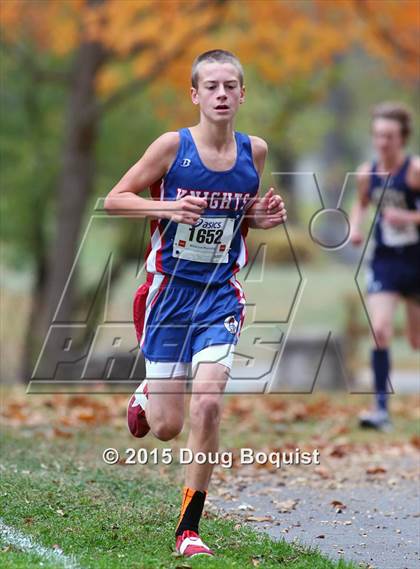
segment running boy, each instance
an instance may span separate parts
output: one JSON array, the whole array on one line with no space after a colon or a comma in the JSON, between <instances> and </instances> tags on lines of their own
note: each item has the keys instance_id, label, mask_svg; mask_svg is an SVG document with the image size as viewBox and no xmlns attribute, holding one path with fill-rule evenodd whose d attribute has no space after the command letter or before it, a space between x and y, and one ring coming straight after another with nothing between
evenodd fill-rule
<instances>
[{"instance_id":1,"label":"running boy","mask_svg":"<svg viewBox=\"0 0 420 569\"><path fill-rule=\"evenodd\" d=\"M374 162L361 165L358 171L358 199L351 214L351 240L356 246L364 242L360 228L366 209L371 202L380 207L374 234L375 245L370 267L367 290L368 294L368 309L376 344L372 351L371 358L376 396L376 404L373 410L360 416L360 426L389 431L391 427L388 408L387 380L391 369L389 350L393 331L393 321L398 301L403 299L406 306L408 338L413 349L420 350L420 157L406 155L405 147L411 132L411 115L404 105L397 103L383 103L374 108L372 116L372 136L377 158Z\"/></svg>"},{"instance_id":2,"label":"running boy","mask_svg":"<svg viewBox=\"0 0 420 569\"><path fill-rule=\"evenodd\" d=\"M222 398L233 357L232 348L237 343L244 317L245 305L244 293L235 275L247 262L245 239L249 227L267 229L277 226L287 220L283 201L271 188L262 199L257 197L267 151L267 144L260 138L234 131L234 118L245 97L242 65L232 53L222 50L214 50L199 55L193 63L191 95L193 104L200 107L200 120L197 125L164 134L150 145L142 157L124 176L107 197L105 207L110 212L151 217L151 241L146 261L147 281L138 289L134 303L134 318L138 340L146 361L146 378L128 403L128 427L135 437L144 437L149 430L162 441L171 440L183 429L185 380L191 362L194 379L190 402L190 431L187 446L194 452L213 453L217 451ZM180 517L176 529L176 550L185 556L214 554L198 536L199 524L212 471L212 464L192 464L187 466ZM136 195L149 187L153 199L146 199Z\"/></svg>"}]
</instances>

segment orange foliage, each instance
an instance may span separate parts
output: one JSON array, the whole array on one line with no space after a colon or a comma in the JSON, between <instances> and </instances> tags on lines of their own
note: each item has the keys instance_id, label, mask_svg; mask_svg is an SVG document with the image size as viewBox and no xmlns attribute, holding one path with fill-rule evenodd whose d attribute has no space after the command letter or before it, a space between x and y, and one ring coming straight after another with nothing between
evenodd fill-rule
<instances>
[{"instance_id":1,"label":"orange foliage","mask_svg":"<svg viewBox=\"0 0 420 569\"><path fill-rule=\"evenodd\" d=\"M58 55L70 54L83 41L98 41L110 52L106 66L99 71L97 84L101 93L113 92L125 81L139 76L147 79L164 60L172 63L165 68L165 83L179 89L188 89L191 60L201 51L219 46L234 51L247 64L255 65L264 79L276 85L289 83L291 77L301 77L309 80L313 72L331 64L335 57L358 45L385 62L392 73L398 73L407 80L418 79L419 44L418 39L420 10L418 2L407 0L391 0L379 3L375 0L317 0L297 2L284 0L231 0L221 4L199 0L104 0L94 5L82 0L5 0L0 11L0 24L4 40L10 42L28 41L40 50L49 50ZM123 66L123 73L116 71L117 66Z\"/></svg>"},{"instance_id":2,"label":"orange foliage","mask_svg":"<svg viewBox=\"0 0 420 569\"><path fill-rule=\"evenodd\" d=\"M0 25L4 39L8 41L20 41L25 38L32 42L41 50L50 50L59 55L63 55L73 50L80 40L79 34L81 19L85 10L85 0L65 0L61 2L55 2L51 0L6 0L2 5L0 11Z\"/></svg>"}]
</instances>

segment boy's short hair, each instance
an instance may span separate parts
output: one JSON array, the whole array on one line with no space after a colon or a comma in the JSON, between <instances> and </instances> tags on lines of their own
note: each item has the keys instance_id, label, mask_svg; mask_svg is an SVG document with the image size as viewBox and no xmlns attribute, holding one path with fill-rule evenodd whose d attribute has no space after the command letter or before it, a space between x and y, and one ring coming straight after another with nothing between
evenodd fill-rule
<instances>
[{"instance_id":1,"label":"boy's short hair","mask_svg":"<svg viewBox=\"0 0 420 569\"><path fill-rule=\"evenodd\" d=\"M198 73L200 64L204 62L209 62L230 63L235 66L238 72L241 87L243 86L244 76L243 68L238 58L231 52L220 49L216 49L214 50L206 51L195 58L192 66L191 83L196 90L198 87L199 74Z\"/></svg>"},{"instance_id":2,"label":"boy's short hair","mask_svg":"<svg viewBox=\"0 0 420 569\"><path fill-rule=\"evenodd\" d=\"M412 130L412 113L408 106L402 103L396 102L384 102L374 106L371 113L372 121L378 118L390 119L399 122L401 129L401 134L404 141L407 141L411 134Z\"/></svg>"}]
</instances>

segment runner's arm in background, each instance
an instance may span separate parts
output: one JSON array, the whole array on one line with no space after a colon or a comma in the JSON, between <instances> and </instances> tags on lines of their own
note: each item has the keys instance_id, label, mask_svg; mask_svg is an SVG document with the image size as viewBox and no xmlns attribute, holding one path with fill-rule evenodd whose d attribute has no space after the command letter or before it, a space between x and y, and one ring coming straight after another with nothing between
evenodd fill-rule
<instances>
[{"instance_id":1,"label":"runner's arm in background","mask_svg":"<svg viewBox=\"0 0 420 569\"><path fill-rule=\"evenodd\" d=\"M420 225L420 157L416 156L411 159L406 180L407 185L414 191L418 192L418 197L416 198L417 206L417 210L408 210L400 208L390 207L385 208L383 214L385 219L391 224L397 226L402 226L413 223Z\"/></svg>"},{"instance_id":2,"label":"runner's arm in background","mask_svg":"<svg viewBox=\"0 0 420 569\"><path fill-rule=\"evenodd\" d=\"M148 189L151 185L165 176L176 156L179 145L179 132L167 132L154 141L148 148L138 162L132 166L106 197L104 207L109 214L123 214L141 217L166 218L179 223L195 223L199 218L206 205L206 200L197 197L187 196L179 200L161 202L163 201L140 197L138 193Z\"/></svg>"},{"instance_id":3,"label":"runner's arm in background","mask_svg":"<svg viewBox=\"0 0 420 569\"><path fill-rule=\"evenodd\" d=\"M419 195L416 201L418 201L417 210L409 210L404 208L388 206L384 208L383 213L384 219L389 223L397 227L403 227L406 225L413 223L420 226L420 157L415 155L410 162L410 165L408 169L406 182L409 187L416 192L419 192Z\"/></svg>"},{"instance_id":4,"label":"runner's arm in background","mask_svg":"<svg viewBox=\"0 0 420 569\"><path fill-rule=\"evenodd\" d=\"M371 169L371 165L367 162L358 167L356 180L357 188L357 199L353 206L350 216L350 239L353 245L359 246L364 241L364 237L362 232L361 227L366 216L370 201L369 196L369 184Z\"/></svg>"},{"instance_id":5,"label":"runner's arm in background","mask_svg":"<svg viewBox=\"0 0 420 569\"><path fill-rule=\"evenodd\" d=\"M410 188L415 191L420 192L420 156L413 156L410 162L409 168L407 174L407 183Z\"/></svg>"}]
</instances>

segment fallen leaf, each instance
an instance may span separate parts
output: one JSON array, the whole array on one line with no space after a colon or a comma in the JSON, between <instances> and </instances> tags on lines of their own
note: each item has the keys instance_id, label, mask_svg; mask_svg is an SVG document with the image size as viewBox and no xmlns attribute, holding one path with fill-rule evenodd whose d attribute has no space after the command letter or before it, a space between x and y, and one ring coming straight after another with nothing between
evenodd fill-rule
<instances>
[{"instance_id":1,"label":"fallen leaf","mask_svg":"<svg viewBox=\"0 0 420 569\"><path fill-rule=\"evenodd\" d=\"M333 445L330 450L329 455L330 456L338 458L341 458L345 456L349 450L348 445L346 445L340 444L342 445Z\"/></svg>"},{"instance_id":2,"label":"fallen leaf","mask_svg":"<svg viewBox=\"0 0 420 569\"><path fill-rule=\"evenodd\" d=\"M415 447L418 449L420 449L420 435L413 435L410 440L410 443Z\"/></svg>"},{"instance_id":3,"label":"fallen leaf","mask_svg":"<svg viewBox=\"0 0 420 569\"><path fill-rule=\"evenodd\" d=\"M53 431L54 436L64 438L70 438L74 435L69 431L66 431L57 427L55 427L54 426Z\"/></svg>"},{"instance_id":4,"label":"fallen leaf","mask_svg":"<svg viewBox=\"0 0 420 569\"><path fill-rule=\"evenodd\" d=\"M331 478L331 473L324 467L320 467L322 466L315 468L315 474L319 476L323 479L327 479Z\"/></svg>"},{"instance_id":5,"label":"fallen leaf","mask_svg":"<svg viewBox=\"0 0 420 569\"><path fill-rule=\"evenodd\" d=\"M280 501L272 500L272 501L280 513L288 513L295 509L296 506L298 502L298 500L289 499L289 500L278 502Z\"/></svg>"},{"instance_id":6,"label":"fallen leaf","mask_svg":"<svg viewBox=\"0 0 420 569\"><path fill-rule=\"evenodd\" d=\"M86 423L94 423L96 420L96 415L93 409L85 409L81 411L76 414L78 420Z\"/></svg>"},{"instance_id":7,"label":"fallen leaf","mask_svg":"<svg viewBox=\"0 0 420 569\"><path fill-rule=\"evenodd\" d=\"M342 503L343 502L337 500L333 500L331 503L331 507L332 506L335 508L345 509L346 507L346 505Z\"/></svg>"},{"instance_id":8,"label":"fallen leaf","mask_svg":"<svg viewBox=\"0 0 420 569\"><path fill-rule=\"evenodd\" d=\"M371 466L366 469L366 473L369 475L373 475L386 473L387 472L386 468L385 468L381 466Z\"/></svg>"},{"instance_id":9,"label":"fallen leaf","mask_svg":"<svg viewBox=\"0 0 420 569\"><path fill-rule=\"evenodd\" d=\"M273 518L270 516L259 516L249 515L251 516L247 516L246 519L247 521L260 522L273 521Z\"/></svg>"}]
</instances>

